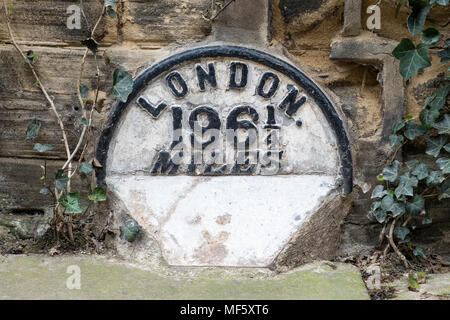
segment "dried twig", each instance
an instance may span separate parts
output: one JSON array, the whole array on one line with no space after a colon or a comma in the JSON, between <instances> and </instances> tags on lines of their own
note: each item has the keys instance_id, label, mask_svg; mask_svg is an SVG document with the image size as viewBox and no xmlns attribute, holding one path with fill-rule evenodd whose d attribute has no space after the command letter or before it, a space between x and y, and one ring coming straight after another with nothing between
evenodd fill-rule
<instances>
[{"instance_id":1,"label":"dried twig","mask_svg":"<svg viewBox=\"0 0 450 320\"><path fill-rule=\"evenodd\" d=\"M409 265L407 260L406 258L400 251L396 245L393 237L395 226L396 223L400 216L398 216L392 222L389 234L389 241L390 245L403 262L403 263L406 269Z\"/></svg>"}]
</instances>

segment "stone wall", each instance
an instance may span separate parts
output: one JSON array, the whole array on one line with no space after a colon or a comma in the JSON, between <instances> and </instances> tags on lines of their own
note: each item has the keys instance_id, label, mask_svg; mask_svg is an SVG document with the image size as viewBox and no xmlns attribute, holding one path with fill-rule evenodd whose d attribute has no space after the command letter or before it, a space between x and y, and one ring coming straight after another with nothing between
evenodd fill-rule
<instances>
[{"instance_id":1,"label":"stone wall","mask_svg":"<svg viewBox=\"0 0 450 320\"><path fill-rule=\"evenodd\" d=\"M366 218L370 194L369 189L376 182L375 178L390 154L382 128L389 127L383 104L394 100L405 108L392 111L393 116L403 113L418 116L425 97L441 82L444 70L438 65L436 55L432 55L433 67L425 69L407 83L404 89L404 99L386 82L395 80L387 70L393 70L398 66L388 57L394 43L408 34L405 24L407 13L403 8L395 19L395 10L386 0L381 3L381 29L372 33L366 29L365 23L367 16L364 9L375 1L361 1L362 13L354 15L352 19L361 19L362 31L345 38L342 26L352 22L344 21L344 0L297 1L293 0L271 0L270 40L273 45L281 44L289 54L298 59L300 67L320 85L338 97L348 122L354 157L354 201L352 210L342 226L342 254L355 254L367 251L377 242L378 226ZM40 194L40 166L45 162L53 171L65 157L57 124L27 68L10 43L4 20L4 15L0 15L0 210L4 212L21 209L43 209L50 205L48 198ZM143 69L179 46L209 39L213 28L212 23L201 17L211 15L212 0L120 0L116 17L104 19L96 35L101 44L98 56L108 62L100 61L102 78L100 90L108 91L112 70L118 67L136 75ZM80 45L86 25L82 19L83 30L69 30L66 26L66 7L79 1L15 0L12 18L12 27L19 43L25 49L33 49L37 54L36 70L52 96L70 131L69 140L73 146L80 131L80 115L73 89L84 49ZM434 203L429 209L435 218L429 232L419 232L419 240L443 253L449 249L449 218L450 202ZM44 155L33 150L33 141L24 140L27 123L35 118L42 122L39 140L53 145L54 149ZM449 38L448 17L450 11L433 10L426 25L437 27ZM100 112L95 112L94 132L97 138L113 101L106 99ZM87 19L92 26L101 9L101 1L83 1ZM382 41L389 49L376 53L377 57L363 59L364 55L373 55L366 43L375 37L383 37ZM95 62L91 54L86 63L83 84L93 87L95 80ZM352 57L348 47L359 41L361 57ZM405 150L403 157L412 157L424 146L419 146L413 150ZM379 84L384 81L385 87Z\"/></svg>"}]
</instances>

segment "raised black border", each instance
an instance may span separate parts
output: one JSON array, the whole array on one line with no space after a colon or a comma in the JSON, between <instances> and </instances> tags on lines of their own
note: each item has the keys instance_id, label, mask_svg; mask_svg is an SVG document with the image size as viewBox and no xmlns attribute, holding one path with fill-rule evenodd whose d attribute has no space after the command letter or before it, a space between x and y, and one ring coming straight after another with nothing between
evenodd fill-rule
<instances>
[{"instance_id":1,"label":"raised black border","mask_svg":"<svg viewBox=\"0 0 450 320\"><path fill-rule=\"evenodd\" d=\"M104 183L106 172L106 163L109 146L117 124L119 121L123 112L131 101L135 99L137 95L148 83L161 74L186 61L202 58L227 57L238 58L253 61L271 68L280 72L289 77L308 93L316 101L335 133L337 139L341 163L341 173L344 179L344 193L349 194L352 190L352 159L350 149L350 144L342 122L330 101L318 86L309 78L303 73L290 64L271 55L258 50L237 46L220 45L218 46L209 46L192 49L176 54L157 63L149 68L134 80L133 89L126 102L116 101L113 106L99 140L96 156L102 167L96 170L97 182L101 187Z\"/></svg>"}]
</instances>

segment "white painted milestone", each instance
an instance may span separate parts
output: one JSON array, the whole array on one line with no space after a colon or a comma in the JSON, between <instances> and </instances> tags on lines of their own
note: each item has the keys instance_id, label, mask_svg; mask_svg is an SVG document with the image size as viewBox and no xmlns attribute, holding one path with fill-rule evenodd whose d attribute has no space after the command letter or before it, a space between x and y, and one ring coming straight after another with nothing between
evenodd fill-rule
<instances>
[{"instance_id":1,"label":"white painted milestone","mask_svg":"<svg viewBox=\"0 0 450 320\"><path fill-rule=\"evenodd\" d=\"M299 228L337 186L340 180L340 161L335 134L314 99L286 75L253 61L227 58L202 58L182 64L162 74L147 84L126 109L116 130L109 148L106 166L106 182L110 190L123 202L130 214L159 245L168 264L184 266L268 266Z\"/></svg>"}]
</instances>

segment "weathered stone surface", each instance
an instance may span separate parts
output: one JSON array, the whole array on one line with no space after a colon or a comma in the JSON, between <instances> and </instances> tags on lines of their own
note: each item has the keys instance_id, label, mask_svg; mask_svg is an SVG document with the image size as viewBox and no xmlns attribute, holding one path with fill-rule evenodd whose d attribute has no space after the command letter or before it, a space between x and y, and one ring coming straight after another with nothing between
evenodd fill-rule
<instances>
[{"instance_id":1,"label":"weathered stone surface","mask_svg":"<svg viewBox=\"0 0 450 320\"><path fill-rule=\"evenodd\" d=\"M269 1L265 0L255 0L251 1L235 1L228 6L226 10L222 11L213 24L214 38L221 41L227 41L239 43L259 43L261 46L268 42L269 34Z\"/></svg>"},{"instance_id":2,"label":"weathered stone surface","mask_svg":"<svg viewBox=\"0 0 450 320\"><path fill-rule=\"evenodd\" d=\"M61 159L66 158L60 128L42 93L36 85L29 69L15 50L10 46L2 45L0 49L0 157L30 157L54 159ZM73 149L81 132L81 112L74 88L79 72L81 60L84 50L80 49L66 49L42 47L32 47L38 57L35 67L42 82L48 91L54 98L55 104L62 117L68 132L69 144ZM109 92L112 80L111 74L116 66L132 73L139 67L152 61L156 55L155 51L141 50L132 50L110 49L106 51L100 51L98 60L101 73L101 79L100 90ZM95 74L96 70L94 57L89 53L84 70L83 84L93 89L96 85ZM26 127L32 119L40 120L42 124L38 137L33 140L25 140ZM52 144L53 149L45 153L40 153L32 149L35 142ZM94 132L102 125L99 115L95 111L94 116ZM110 64L106 65L101 57L108 56ZM23 47L27 50L31 47Z\"/></svg>"},{"instance_id":3,"label":"weathered stone surface","mask_svg":"<svg viewBox=\"0 0 450 320\"><path fill-rule=\"evenodd\" d=\"M51 196L38 193L43 186L41 178L42 174L42 170L40 166L46 163L47 167L47 183L52 186L56 170L62 167L63 161L29 159L7 158L0 158L0 208L4 210L25 208L34 209L45 209L55 203ZM87 194L86 187L81 187L82 183L74 175L73 186L74 190L80 190L82 193L83 202L86 203L85 199Z\"/></svg>"},{"instance_id":4,"label":"weathered stone surface","mask_svg":"<svg viewBox=\"0 0 450 320\"><path fill-rule=\"evenodd\" d=\"M188 41L193 41L202 39L210 34L211 27L211 23L203 18L202 16L208 17L211 6L211 1L205 0L158 0L152 1L140 0L124 1L124 13L121 18L121 29L120 33L123 41L131 41L142 46L148 46L159 47L173 43L182 43Z\"/></svg>"},{"instance_id":5,"label":"weathered stone surface","mask_svg":"<svg viewBox=\"0 0 450 320\"><path fill-rule=\"evenodd\" d=\"M10 14L11 24L16 40L20 42L41 44L58 45L62 46L72 44L80 45L80 41L86 39L86 32L91 29L97 20L101 12L103 3L101 1L89 0L83 1L85 14L90 26L86 26L86 21L81 14L81 29L69 29L67 26L67 19L72 14L67 12L67 8L72 5L79 5L79 2L75 2L70 0L59 1L43 0L11 0L5 1L7 5L11 4L13 8ZM105 44L115 43L117 38L117 19L112 19L105 15L96 32L96 39ZM0 14L0 41L8 41L10 40L7 28L5 22L5 17L2 5L2 14Z\"/></svg>"},{"instance_id":6,"label":"weathered stone surface","mask_svg":"<svg viewBox=\"0 0 450 320\"><path fill-rule=\"evenodd\" d=\"M345 36L356 36L360 34L361 30L361 0L345 0L344 15L344 20L342 34Z\"/></svg>"},{"instance_id":7,"label":"weathered stone surface","mask_svg":"<svg viewBox=\"0 0 450 320\"><path fill-rule=\"evenodd\" d=\"M348 264L321 262L308 265L285 274L278 274L262 269L229 269L223 268L214 270L201 268L185 270L171 269L168 274L161 274L151 270L143 270L127 264L103 257L86 256L72 257L68 256L62 257L24 256L0 256L0 299L190 299L210 299L217 300L240 299L270 300L275 299L357 299L365 300L370 299L358 269ZM69 290L66 286L67 279L71 274L67 272L67 268L74 265L79 267L81 272L81 290ZM38 278L40 285L35 285ZM173 316L178 315L175 310Z\"/></svg>"},{"instance_id":8,"label":"weathered stone surface","mask_svg":"<svg viewBox=\"0 0 450 320\"><path fill-rule=\"evenodd\" d=\"M450 273L446 273L444 274L427 274L425 283L419 285L418 291L412 291L408 289L408 279L405 277L392 283L387 284L387 285L396 289L394 299L397 300L450 300Z\"/></svg>"},{"instance_id":9,"label":"weathered stone surface","mask_svg":"<svg viewBox=\"0 0 450 320\"><path fill-rule=\"evenodd\" d=\"M18 212L10 213L0 213L0 225L6 228L18 239L23 239L38 238L44 235L46 231L50 228L50 221L53 215L53 211L50 207L49 209L36 211L36 210L32 213L27 212L23 213Z\"/></svg>"}]
</instances>

